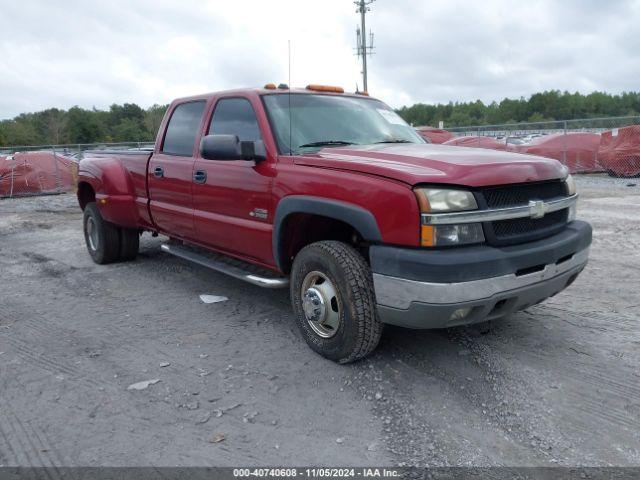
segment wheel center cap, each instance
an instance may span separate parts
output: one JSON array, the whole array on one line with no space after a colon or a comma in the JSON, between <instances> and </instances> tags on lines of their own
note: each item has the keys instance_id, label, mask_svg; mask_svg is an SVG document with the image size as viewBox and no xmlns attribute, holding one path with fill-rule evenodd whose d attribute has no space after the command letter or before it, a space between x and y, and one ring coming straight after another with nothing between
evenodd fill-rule
<instances>
[{"instance_id":1,"label":"wheel center cap","mask_svg":"<svg viewBox=\"0 0 640 480\"><path fill-rule=\"evenodd\" d=\"M324 319L326 310L325 303L321 294L316 288L310 288L304 293L302 305L307 321L318 322Z\"/></svg>"}]
</instances>

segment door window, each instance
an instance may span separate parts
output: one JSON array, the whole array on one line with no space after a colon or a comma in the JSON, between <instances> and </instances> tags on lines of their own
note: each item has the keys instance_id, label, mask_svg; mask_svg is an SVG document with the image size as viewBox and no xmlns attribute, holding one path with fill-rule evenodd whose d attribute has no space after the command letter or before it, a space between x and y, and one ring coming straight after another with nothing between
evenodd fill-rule
<instances>
[{"instance_id":1,"label":"door window","mask_svg":"<svg viewBox=\"0 0 640 480\"><path fill-rule=\"evenodd\" d=\"M228 134L237 135L240 141L257 141L261 139L260 132L255 112L249 101L243 98L229 98L218 101L212 119L208 134Z\"/></svg>"},{"instance_id":2,"label":"door window","mask_svg":"<svg viewBox=\"0 0 640 480\"><path fill-rule=\"evenodd\" d=\"M185 156L193 156L194 145L206 103L205 101L196 101L181 104L176 107L173 112L167 127L163 144L162 152L167 154Z\"/></svg>"}]
</instances>

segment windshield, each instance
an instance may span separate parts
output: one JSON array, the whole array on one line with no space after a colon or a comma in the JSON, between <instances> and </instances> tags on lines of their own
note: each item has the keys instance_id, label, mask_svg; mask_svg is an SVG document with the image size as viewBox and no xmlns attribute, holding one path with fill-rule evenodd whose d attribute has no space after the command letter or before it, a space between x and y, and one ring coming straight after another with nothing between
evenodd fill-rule
<instances>
[{"instance_id":1,"label":"windshield","mask_svg":"<svg viewBox=\"0 0 640 480\"><path fill-rule=\"evenodd\" d=\"M415 130L385 104L375 99L340 96L305 94L276 94L262 96L274 131L280 152L285 153L302 153L316 151L327 146L360 145L367 145L379 143L425 143ZM291 125L288 119L291 111Z\"/></svg>"}]
</instances>

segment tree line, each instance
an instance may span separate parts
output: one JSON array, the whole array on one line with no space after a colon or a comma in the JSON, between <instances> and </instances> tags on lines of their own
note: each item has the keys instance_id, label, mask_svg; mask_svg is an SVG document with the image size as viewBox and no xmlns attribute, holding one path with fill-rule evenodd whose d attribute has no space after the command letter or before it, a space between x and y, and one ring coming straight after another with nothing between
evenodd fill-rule
<instances>
[{"instance_id":1,"label":"tree line","mask_svg":"<svg viewBox=\"0 0 640 480\"><path fill-rule=\"evenodd\" d=\"M440 120L448 127L576 119L585 118L640 115L640 92L630 92L614 95L602 92L594 92L586 95L553 90L535 94L526 99L506 99L486 105L481 101L430 105L421 103L396 110L406 121L415 126L424 125L437 126ZM109 110L85 109L76 106L68 110L52 108L39 112L22 114L10 120L0 121L0 146L19 145L70 144L80 143L153 141L168 105L154 105L146 110L131 102L121 105L112 104Z\"/></svg>"},{"instance_id":2,"label":"tree line","mask_svg":"<svg viewBox=\"0 0 640 480\"><path fill-rule=\"evenodd\" d=\"M70 144L106 142L143 142L154 141L156 134L168 105L153 105L146 110L133 103L126 103L122 105L112 104L108 110L84 109L77 106L64 110L53 108L33 113L23 113L12 119L0 121L0 146L21 145Z\"/></svg>"},{"instance_id":3,"label":"tree line","mask_svg":"<svg viewBox=\"0 0 640 480\"><path fill-rule=\"evenodd\" d=\"M625 92L616 96L603 92L594 92L586 95L553 90L534 94L527 99L505 99L499 102L493 102L487 105L481 101L432 105L420 103L400 108L397 113L413 126L438 126L439 121L443 121L446 128L476 125L488 125L527 122L535 122L618 116L640 116L640 92Z\"/></svg>"}]
</instances>

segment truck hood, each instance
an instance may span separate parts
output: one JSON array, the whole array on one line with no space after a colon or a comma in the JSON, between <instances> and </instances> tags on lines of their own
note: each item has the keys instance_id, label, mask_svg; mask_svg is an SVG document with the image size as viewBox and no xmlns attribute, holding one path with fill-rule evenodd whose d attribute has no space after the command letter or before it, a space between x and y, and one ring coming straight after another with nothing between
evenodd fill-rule
<instances>
[{"instance_id":1,"label":"truck hood","mask_svg":"<svg viewBox=\"0 0 640 480\"><path fill-rule=\"evenodd\" d=\"M382 144L378 145L325 148L313 154L296 157L294 161L296 165L344 170L390 178L412 185L420 183L441 183L474 187L560 179L567 175L567 169L555 160L534 156L486 149L428 144Z\"/></svg>"}]
</instances>

